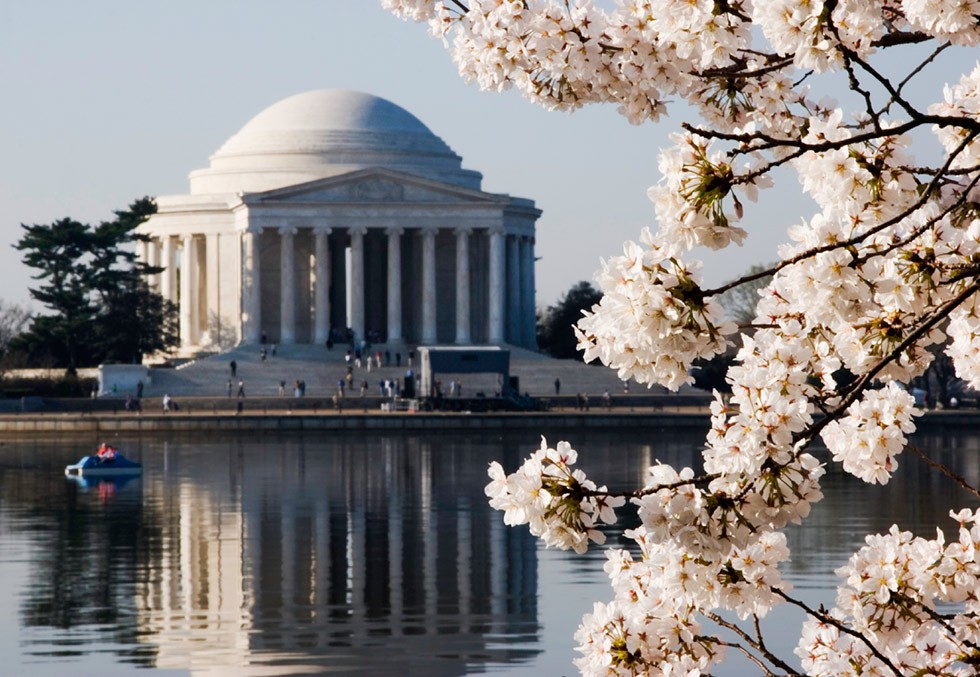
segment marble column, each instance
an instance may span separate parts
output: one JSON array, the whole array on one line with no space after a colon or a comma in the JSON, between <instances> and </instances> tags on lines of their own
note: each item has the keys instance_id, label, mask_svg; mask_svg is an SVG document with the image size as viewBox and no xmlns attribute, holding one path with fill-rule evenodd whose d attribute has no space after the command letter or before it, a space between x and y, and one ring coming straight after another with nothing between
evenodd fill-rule
<instances>
[{"instance_id":1,"label":"marble column","mask_svg":"<svg viewBox=\"0 0 980 677\"><path fill-rule=\"evenodd\" d=\"M469 254L469 241L470 229L465 226L461 226L456 229L456 274L457 278L456 299L456 327L455 344L460 345L470 344L470 277Z\"/></svg>"},{"instance_id":2,"label":"marble column","mask_svg":"<svg viewBox=\"0 0 980 677\"><path fill-rule=\"evenodd\" d=\"M520 304L521 300L520 285L521 279L520 272L518 235L507 236L507 307L506 311L507 325L507 339L509 343L516 345L522 345L522 335L520 321Z\"/></svg>"},{"instance_id":3,"label":"marble column","mask_svg":"<svg viewBox=\"0 0 980 677\"><path fill-rule=\"evenodd\" d=\"M179 309L180 340L183 347L187 347L196 344L196 337L194 331L194 319L196 315L196 289L194 285L194 280L197 265L194 235L186 234L182 237L183 249L181 263Z\"/></svg>"},{"instance_id":4,"label":"marble column","mask_svg":"<svg viewBox=\"0 0 980 677\"><path fill-rule=\"evenodd\" d=\"M165 234L162 238L162 260L161 265L164 269L161 274L160 285L161 295L164 299L176 303L176 251L174 238Z\"/></svg>"},{"instance_id":5,"label":"marble column","mask_svg":"<svg viewBox=\"0 0 980 677\"><path fill-rule=\"evenodd\" d=\"M368 229L363 226L357 226L350 229L351 255L351 288L350 292L351 304L350 314L351 318L351 327L353 331L355 342L359 342L365 338L365 286L364 251L364 237Z\"/></svg>"},{"instance_id":6,"label":"marble column","mask_svg":"<svg viewBox=\"0 0 980 677\"><path fill-rule=\"evenodd\" d=\"M329 335L330 323L330 261L329 236L332 232L332 228L318 227L314 231L315 240L314 245L315 268L314 273L315 280L314 297L314 341L318 344L325 344Z\"/></svg>"},{"instance_id":7,"label":"marble column","mask_svg":"<svg viewBox=\"0 0 980 677\"><path fill-rule=\"evenodd\" d=\"M437 310L436 305L437 301L436 282L436 243L437 229L430 227L420 230L423 241L422 274L422 326L421 343L430 345L437 343Z\"/></svg>"},{"instance_id":8,"label":"marble column","mask_svg":"<svg viewBox=\"0 0 980 677\"><path fill-rule=\"evenodd\" d=\"M534 239L530 236L523 236L520 240L521 276L521 313L520 322L523 332L522 346L532 349L536 348L535 323L534 253Z\"/></svg>"},{"instance_id":9,"label":"marble column","mask_svg":"<svg viewBox=\"0 0 980 677\"><path fill-rule=\"evenodd\" d=\"M387 342L396 343L402 341L401 250L401 236L404 231L399 227L391 227L385 230L388 239L387 286Z\"/></svg>"},{"instance_id":10,"label":"marble column","mask_svg":"<svg viewBox=\"0 0 980 677\"><path fill-rule=\"evenodd\" d=\"M243 243L243 255L242 259L243 267L242 275L244 303L244 328L243 335L245 343L258 344L261 339L261 326L262 322L261 313L261 227L251 227L242 233Z\"/></svg>"},{"instance_id":11,"label":"marble column","mask_svg":"<svg viewBox=\"0 0 980 677\"><path fill-rule=\"evenodd\" d=\"M206 297L204 320L209 342L217 347L224 348L221 344L223 330L227 332L228 327L223 327L220 286L222 262L220 251L221 235L212 232L205 237L205 260L204 271L206 290Z\"/></svg>"},{"instance_id":12,"label":"marble column","mask_svg":"<svg viewBox=\"0 0 980 677\"><path fill-rule=\"evenodd\" d=\"M505 285L504 232L502 228L491 228L489 232L489 256L488 289L489 304L488 315L488 342L492 344L503 344L505 339L504 332L503 312Z\"/></svg>"},{"instance_id":13,"label":"marble column","mask_svg":"<svg viewBox=\"0 0 980 677\"><path fill-rule=\"evenodd\" d=\"M149 266L156 268L161 266L160 259L161 259L160 242L158 238L153 238L147 244L148 259L147 262ZM152 290L159 291L160 287L161 279L160 273L149 275L148 284Z\"/></svg>"},{"instance_id":14,"label":"marble column","mask_svg":"<svg viewBox=\"0 0 980 677\"><path fill-rule=\"evenodd\" d=\"M296 310L296 276L295 243L296 227L279 227L280 241L280 333L279 342L283 344L295 344Z\"/></svg>"}]
</instances>

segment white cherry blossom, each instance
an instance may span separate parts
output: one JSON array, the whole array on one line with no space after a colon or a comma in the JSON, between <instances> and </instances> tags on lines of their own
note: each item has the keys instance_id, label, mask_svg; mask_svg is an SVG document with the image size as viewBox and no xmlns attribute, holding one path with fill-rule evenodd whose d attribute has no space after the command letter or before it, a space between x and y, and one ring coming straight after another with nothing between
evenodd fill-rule
<instances>
[{"instance_id":1,"label":"white cherry blossom","mask_svg":"<svg viewBox=\"0 0 980 677\"><path fill-rule=\"evenodd\" d=\"M610 549L605 565L615 597L594 607L577 632L580 671L589 675L708 674L724 657L723 644L736 642L762 663L774 660L749 632L723 640L705 634L702 622L717 612L732 612L746 623L791 596L778 567L790 557L782 529L805 520L820 497L824 466L809 447L822 438L834 463L868 482L887 483L919 415L908 389L942 347L967 385L980 389L980 66L966 72L932 69L948 81L939 101L922 103L917 87L947 44L974 46L980 38L980 0L609 0L381 0L385 7L404 18L429 23L430 32L445 41L462 77L492 91L512 88L547 109L573 110L588 104L611 103L633 124L659 120L674 110L700 115L656 155L659 175L650 179L656 226L603 263L596 279L604 295L574 329L586 361L598 360L625 378L675 389L690 382L692 364L730 349L735 331L716 300L725 288L708 289L690 252L700 246L722 250L741 244L754 225L743 209L784 170L790 170L809 201L787 233L750 327L743 327L734 364L727 373L731 396L714 395L700 476L694 469L652 465L642 488L613 495L575 468L578 454L568 443L542 444L511 474L491 463L486 493L509 525L525 525L548 544L581 552L604 539L599 523L611 524L628 496L640 525L625 532L632 549ZM811 611L796 652L808 674L973 674L980 658L979 510L957 512L958 537L926 540L897 528L871 537L839 572L842 583L830 612ZM913 67L892 56L922 42L928 49ZM847 90L839 101L812 96L827 84Z\"/></svg>"}]
</instances>

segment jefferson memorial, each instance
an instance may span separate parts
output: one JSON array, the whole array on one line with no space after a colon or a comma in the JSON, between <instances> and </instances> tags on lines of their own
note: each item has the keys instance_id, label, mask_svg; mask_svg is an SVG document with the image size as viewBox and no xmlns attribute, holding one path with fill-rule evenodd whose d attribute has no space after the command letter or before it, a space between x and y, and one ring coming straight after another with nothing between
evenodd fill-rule
<instances>
[{"instance_id":1,"label":"jefferson memorial","mask_svg":"<svg viewBox=\"0 0 980 677\"><path fill-rule=\"evenodd\" d=\"M157 198L158 212L137 229L150 240L139 244L139 258L164 270L150 284L179 307L182 352L229 347L239 343L325 343L329 337L345 342L352 331L354 340L388 344L501 345L535 348L534 253L535 222L541 213L530 200L481 191L481 173L463 168L461 158L412 114L385 99L353 91L319 90L288 97L257 114L211 156L209 167L190 172L190 194Z\"/></svg>"}]
</instances>

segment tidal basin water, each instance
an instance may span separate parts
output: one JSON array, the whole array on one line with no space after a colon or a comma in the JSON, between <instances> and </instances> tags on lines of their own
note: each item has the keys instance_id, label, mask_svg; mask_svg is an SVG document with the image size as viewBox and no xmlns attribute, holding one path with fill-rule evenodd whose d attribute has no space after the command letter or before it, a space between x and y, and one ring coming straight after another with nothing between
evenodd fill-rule
<instances>
[{"instance_id":1,"label":"tidal basin water","mask_svg":"<svg viewBox=\"0 0 980 677\"><path fill-rule=\"evenodd\" d=\"M145 467L141 479L79 482L63 476L63 467L94 449L99 440L74 437L42 442L3 442L0 458L0 675L124 675L138 672L171 675L243 675L330 674L451 676L483 673L544 676L576 674L573 632L594 601L611 598L600 547L583 557L544 548L522 528L507 528L483 496L488 462L499 459L510 472L538 445L537 432L298 436L115 437L111 442ZM831 466L823 484L825 497L802 528L788 532L793 558L783 571L807 602L832 604L836 569L872 533L894 524L931 538L937 523L953 535L949 509L976 506L976 501L906 451L895 479L885 487L869 487ZM579 430L544 431L550 440L567 439L580 451L579 467L616 490L636 486L651 462L695 465L704 436L698 431L633 428L619 432ZM935 425L915 436L913 442L975 484L980 476L980 436L971 430ZM791 660L801 615L782 608L766 619L771 646ZM756 674L751 666L736 661L713 674ZM622 545L622 525L610 531L609 545Z\"/></svg>"}]
</instances>

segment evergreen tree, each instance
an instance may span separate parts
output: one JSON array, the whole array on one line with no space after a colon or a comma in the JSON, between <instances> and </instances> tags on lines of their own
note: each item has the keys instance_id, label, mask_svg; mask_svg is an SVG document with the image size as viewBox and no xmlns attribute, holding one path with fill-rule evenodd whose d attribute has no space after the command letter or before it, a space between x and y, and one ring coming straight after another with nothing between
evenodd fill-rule
<instances>
[{"instance_id":1,"label":"evergreen tree","mask_svg":"<svg viewBox=\"0 0 980 677\"><path fill-rule=\"evenodd\" d=\"M136 363L147 353L170 350L178 344L177 307L149 289L144 278L163 270L137 261L132 245L143 238L135 233L135 228L157 210L152 198L142 198L123 211L116 211L114 220L92 227L69 218L43 225L22 225L26 233L14 247L25 253L25 264L40 271L33 277L42 283L29 293L52 312L34 317L29 331L14 341L12 347L25 353L31 362L65 367L72 374L81 366L95 365L106 361Z\"/></svg>"},{"instance_id":2,"label":"evergreen tree","mask_svg":"<svg viewBox=\"0 0 980 677\"><path fill-rule=\"evenodd\" d=\"M32 297L51 310L51 314L37 316L22 344L32 356L45 354L72 373L76 372L84 347L88 345L96 308L90 297L92 279L91 270L86 259L92 243L91 230L87 225L66 217L49 225L21 225L25 232L15 248L25 253L24 264L39 271L33 278L40 281L40 285L29 290Z\"/></svg>"}]
</instances>

